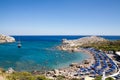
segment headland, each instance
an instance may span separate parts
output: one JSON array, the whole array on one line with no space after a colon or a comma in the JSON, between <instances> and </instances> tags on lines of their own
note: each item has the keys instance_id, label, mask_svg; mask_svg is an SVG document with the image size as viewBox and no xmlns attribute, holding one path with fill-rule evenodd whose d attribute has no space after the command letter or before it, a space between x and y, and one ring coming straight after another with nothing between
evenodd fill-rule
<instances>
[{"instance_id":1,"label":"headland","mask_svg":"<svg viewBox=\"0 0 120 80\"><path fill-rule=\"evenodd\" d=\"M12 36L8 36L1 34L0 35L0 43L8 43L15 42L15 38L11 37Z\"/></svg>"}]
</instances>

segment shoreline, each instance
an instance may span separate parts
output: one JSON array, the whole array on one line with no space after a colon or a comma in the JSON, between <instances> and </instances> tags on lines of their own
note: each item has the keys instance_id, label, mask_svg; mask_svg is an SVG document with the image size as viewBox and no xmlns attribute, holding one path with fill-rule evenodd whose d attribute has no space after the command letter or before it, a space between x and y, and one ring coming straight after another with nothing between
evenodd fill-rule
<instances>
[{"instance_id":1,"label":"shoreline","mask_svg":"<svg viewBox=\"0 0 120 80\"><path fill-rule=\"evenodd\" d=\"M93 54L95 53L90 51L90 50L82 48L79 49L75 51L80 52L82 52L84 54L88 54L89 56L87 60L88 61L90 62L88 63L84 63L87 61L83 60L82 62L78 63L79 62L75 63L72 63L67 67L57 69L45 71L46 72L42 72L38 70L33 70L35 71L29 73L32 73L34 75L43 75L50 79L56 80L55 79L60 76L65 77L66 80L68 80L72 78L76 78L80 79L81 78L85 78L88 74L89 76L93 75L93 73L90 73L91 71L88 73L87 74L87 75L84 75L84 73L81 77L81 71L80 74L78 73L82 67L83 68L86 69L91 67L93 63L94 64L96 60L96 59L94 55ZM14 72L18 72L20 71L16 71ZM95 74L94 76L96 76Z\"/></svg>"},{"instance_id":2,"label":"shoreline","mask_svg":"<svg viewBox=\"0 0 120 80\"><path fill-rule=\"evenodd\" d=\"M59 75L63 75L67 78L69 79L72 78L76 78L75 73L77 73L78 72L80 68L86 68L91 66L95 61L94 57L90 52L86 50L81 48L82 49L78 49L74 52L82 52L84 54L88 54L89 55L88 59L86 59L81 62L77 62L69 64L69 66L67 67L56 69L45 72L45 74L44 75L49 78L53 79L54 76L55 77ZM85 63L87 60L88 63L87 64ZM73 54L75 53L70 53ZM52 75L53 77L51 77ZM80 78L79 76L78 78Z\"/></svg>"},{"instance_id":3,"label":"shoreline","mask_svg":"<svg viewBox=\"0 0 120 80\"><path fill-rule=\"evenodd\" d=\"M117 64L114 63L111 58L110 58L106 55L104 55L104 58L106 58L102 60L103 64L102 65L100 61L100 66L97 67L99 67L97 71L94 67L98 64L97 61L98 63L97 59L98 60L97 58L96 60L97 56L95 58L95 54L97 53L93 52L89 51L91 50L84 49L80 50L82 49L78 49L77 51L82 52L89 55L90 57L89 56L88 61L90 61L88 65L88 62L86 65L85 62L79 63L71 63L69 67L64 68L60 69L55 69L51 71L47 71L49 72L45 73L45 76L49 78L54 79L58 76L60 75L66 77L64 78L68 78L66 79L68 80L72 78L76 78L81 79L79 78L84 78L89 75L90 76L94 78L95 76L99 75L103 75L103 73L104 71L102 71L99 73L99 69L102 70L103 67L106 67L103 65L107 64L108 66L105 70L108 70L107 71L107 72L105 71L105 74L106 72L106 76L105 78L109 77L110 76L114 76L110 74L115 74L117 75L120 70L118 71L118 68L116 68ZM111 66L110 66L105 62L104 62L106 59L107 57L107 61L111 64L114 65L114 69L113 67L112 69L116 70L112 72L109 70L111 70ZM85 75L83 71L81 71L83 68L85 71ZM100 55L99 53L99 56L103 54L102 52ZM87 73L86 71L87 68ZM116 73L117 70L118 72ZM89 70L90 68L90 72ZM80 74L79 72L80 71ZM109 71L111 72L108 72Z\"/></svg>"},{"instance_id":4,"label":"shoreline","mask_svg":"<svg viewBox=\"0 0 120 80\"><path fill-rule=\"evenodd\" d=\"M54 79L53 80L57 78L57 76L63 76L67 79L65 80L68 80L72 78L81 78L81 76L76 76L77 72L81 69L79 68L87 68L89 66L90 67L94 62L94 58L92 54L88 51L84 49L79 49L75 52L82 52L82 54L87 54L90 56L88 58L81 61L80 62L70 63L68 67L58 68L59 69L47 70L49 71L45 70L43 71L39 70L35 70L31 71L30 72L31 73L34 75L43 75L50 79ZM24 72L24 71L18 71L17 71L12 68L11 67L9 71L9 67L6 71L7 73L11 72L9 73L16 72ZM85 65L85 61L90 61L89 65L88 63L86 64ZM69 54L73 54L75 53L71 53ZM28 72L30 71L25 71L26 72Z\"/></svg>"}]
</instances>

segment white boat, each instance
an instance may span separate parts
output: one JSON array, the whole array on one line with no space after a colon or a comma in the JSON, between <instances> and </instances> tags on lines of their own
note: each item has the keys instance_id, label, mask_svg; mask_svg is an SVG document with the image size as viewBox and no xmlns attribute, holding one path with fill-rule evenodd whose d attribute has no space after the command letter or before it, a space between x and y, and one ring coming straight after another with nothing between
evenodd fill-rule
<instances>
[{"instance_id":1,"label":"white boat","mask_svg":"<svg viewBox=\"0 0 120 80\"><path fill-rule=\"evenodd\" d=\"M19 41L17 46L19 47L17 48L21 48L21 46L22 46L20 41Z\"/></svg>"}]
</instances>

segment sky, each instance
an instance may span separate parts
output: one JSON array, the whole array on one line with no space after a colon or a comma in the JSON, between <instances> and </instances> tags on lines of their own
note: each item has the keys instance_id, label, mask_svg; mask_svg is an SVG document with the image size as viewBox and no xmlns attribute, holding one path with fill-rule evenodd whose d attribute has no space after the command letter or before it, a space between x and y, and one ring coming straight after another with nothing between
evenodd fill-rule
<instances>
[{"instance_id":1,"label":"sky","mask_svg":"<svg viewBox=\"0 0 120 80\"><path fill-rule=\"evenodd\" d=\"M120 0L0 0L0 32L1 34L12 35L120 35Z\"/></svg>"}]
</instances>

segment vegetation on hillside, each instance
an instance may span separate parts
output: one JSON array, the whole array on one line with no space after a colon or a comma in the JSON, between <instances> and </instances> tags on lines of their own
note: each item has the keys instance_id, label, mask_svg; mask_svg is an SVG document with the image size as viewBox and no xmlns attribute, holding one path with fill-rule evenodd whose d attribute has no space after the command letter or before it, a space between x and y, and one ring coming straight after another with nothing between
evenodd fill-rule
<instances>
[{"instance_id":1,"label":"vegetation on hillside","mask_svg":"<svg viewBox=\"0 0 120 80\"><path fill-rule=\"evenodd\" d=\"M5 70L0 68L0 77L3 77L3 80L52 80L52 79L48 79L46 76L42 75L38 75L32 74L29 72L18 72L8 73L7 74ZM60 75L58 76L56 76L55 80L80 80L82 79L75 78L69 79L64 76ZM54 80L55 79L53 79L53 80Z\"/></svg>"},{"instance_id":2,"label":"vegetation on hillside","mask_svg":"<svg viewBox=\"0 0 120 80\"><path fill-rule=\"evenodd\" d=\"M28 72L16 72L10 73L6 73L4 69L0 69L0 77L1 75L4 79L5 80L51 80L47 78L43 75L34 75Z\"/></svg>"},{"instance_id":3,"label":"vegetation on hillside","mask_svg":"<svg viewBox=\"0 0 120 80\"><path fill-rule=\"evenodd\" d=\"M17 72L10 74L5 77L9 80L49 80L51 79L47 79L45 76L41 75L32 75L31 73L27 72Z\"/></svg>"},{"instance_id":4,"label":"vegetation on hillside","mask_svg":"<svg viewBox=\"0 0 120 80\"><path fill-rule=\"evenodd\" d=\"M97 49L100 49L106 51L120 51L120 40L116 40L114 41L110 41L97 43L92 43L88 45L83 45L83 47L93 47Z\"/></svg>"}]
</instances>

